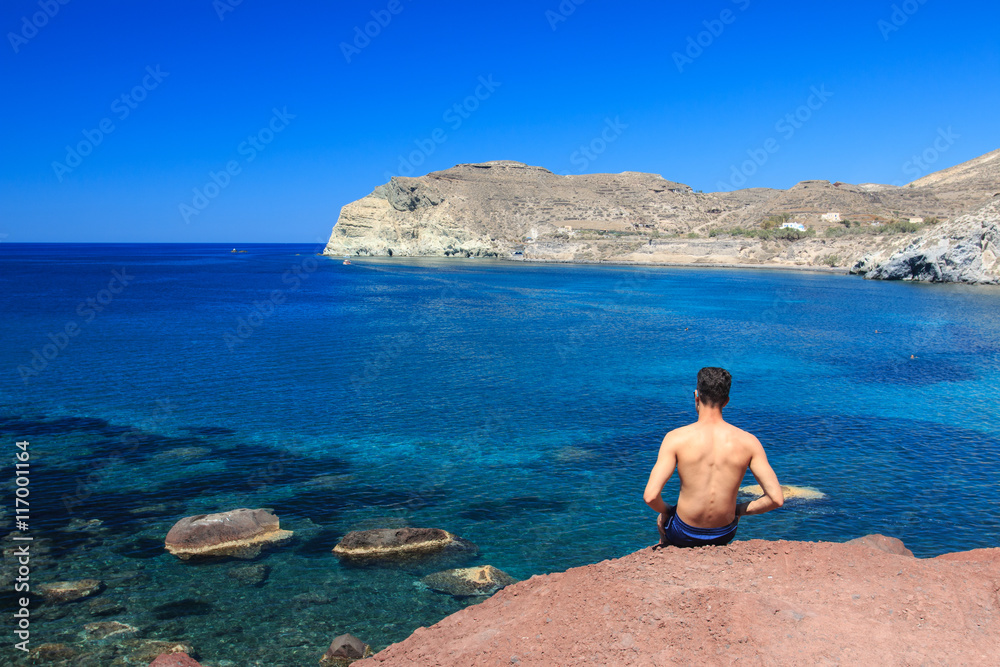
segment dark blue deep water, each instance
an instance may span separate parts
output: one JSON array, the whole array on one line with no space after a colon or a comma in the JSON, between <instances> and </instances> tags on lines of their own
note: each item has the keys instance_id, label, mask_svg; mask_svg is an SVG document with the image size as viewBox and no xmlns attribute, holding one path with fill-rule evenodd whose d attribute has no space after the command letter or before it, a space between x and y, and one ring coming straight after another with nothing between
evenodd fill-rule
<instances>
[{"instance_id":1,"label":"dark blue deep water","mask_svg":"<svg viewBox=\"0 0 1000 667\"><path fill-rule=\"evenodd\" d=\"M33 582L99 577L108 587L100 596L121 607L96 619L87 601L58 609L41 606L33 640L78 643L82 623L112 619L138 627L142 638L189 640L212 665L314 665L332 637L348 631L381 648L469 603L423 589L417 579L441 564L386 568L347 567L329 551L351 529L406 525L441 527L477 543L480 554L463 564L492 564L519 578L621 556L656 541L655 516L641 501L643 488L663 433L695 417L691 396L698 368L722 364L735 376L728 419L759 436L782 483L815 487L827 495L823 500L791 501L782 510L743 521L738 537L841 541L876 531L900 538L920 557L1000 543L1000 289L870 282L848 276L785 271L549 265L463 260L357 260L350 266L316 255L316 245L231 246L209 245L0 245L0 408L3 535L13 528L15 440L31 441L31 533L37 545ZM246 562L182 563L162 550L163 537L178 518L244 506L272 508L297 539L257 560L270 571L266 581L250 587L228 575ZM0 595L13 604L7 578Z\"/></svg>"}]
</instances>

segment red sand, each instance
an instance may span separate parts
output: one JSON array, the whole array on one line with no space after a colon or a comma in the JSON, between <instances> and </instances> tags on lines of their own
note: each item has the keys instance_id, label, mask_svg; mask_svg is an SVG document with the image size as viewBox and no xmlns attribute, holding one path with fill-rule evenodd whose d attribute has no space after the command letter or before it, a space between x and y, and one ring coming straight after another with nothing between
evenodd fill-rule
<instances>
[{"instance_id":1,"label":"red sand","mask_svg":"<svg viewBox=\"0 0 1000 667\"><path fill-rule=\"evenodd\" d=\"M645 549L622 558L530 579L502 590L489 600L456 613L369 658L354 667L433 665L821 665L1000 665L1000 548L949 554L930 560L885 552L872 544L893 548L883 539L857 544L745 541L724 547Z\"/></svg>"}]
</instances>

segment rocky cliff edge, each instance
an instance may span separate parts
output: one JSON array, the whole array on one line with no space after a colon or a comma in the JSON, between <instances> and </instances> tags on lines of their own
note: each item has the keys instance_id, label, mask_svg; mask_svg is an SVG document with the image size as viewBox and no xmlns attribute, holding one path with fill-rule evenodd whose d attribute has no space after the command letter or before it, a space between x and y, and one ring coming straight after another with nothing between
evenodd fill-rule
<instances>
[{"instance_id":1,"label":"rocky cliff edge","mask_svg":"<svg viewBox=\"0 0 1000 667\"><path fill-rule=\"evenodd\" d=\"M403 665L780 665L847 664L856 665L996 665L1000 642L1000 548L954 553L930 559L915 559L897 539L870 536L844 544L749 540L722 547L645 549L622 558L531 579L508 587L481 604L464 609L359 663L355 667Z\"/></svg>"},{"instance_id":2,"label":"rocky cliff edge","mask_svg":"<svg viewBox=\"0 0 1000 667\"><path fill-rule=\"evenodd\" d=\"M958 282L978 284L1000 284L1000 201L994 200L974 213L962 216L935 228L932 233L923 234L905 247L885 258L869 255L863 258L853 267L852 272L864 274L867 279L912 280L932 282Z\"/></svg>"}]
</instances>

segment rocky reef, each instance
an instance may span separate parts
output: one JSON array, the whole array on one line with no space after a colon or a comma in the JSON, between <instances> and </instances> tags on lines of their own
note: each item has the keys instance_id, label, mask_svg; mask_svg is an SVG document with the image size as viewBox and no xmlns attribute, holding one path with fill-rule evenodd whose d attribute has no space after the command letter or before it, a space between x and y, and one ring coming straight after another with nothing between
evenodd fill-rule
<instances>
[{"instance_id":1,"label":"rocky reef","mask_svg":"<svg viewBox=\"0 0 1000 667\"><path fill-rule=\"evenodd\" d=\"M759 188L707 194L651 173L560 175L543 168L509 160L464 165L414 178L394 177L367 196L344 206L324 252L331 256L492 258L535 261L658 264L713 264L841 269L867 267L913 243L916 233L929 240L952 232L943 225L982 207L1000 193L1000 150L903 186L805 180L787 190ZM954 252L949 259L959 268L941 273L941 280L965 280L977 272L964 270L966 255ZM779 229L784 223L801 225L801 229ZM915 279L938 274L918 271ZM877 270L868 277L883 277Z\"/></svg>"},{"instance_id":2,"label":"rocky reef","mask_svg":"<svg viewBox=\"0 0 1000 667\"><path fill-rule=\"evenodd\" d=\"M470 666L504 664L537 665L597 664L608 665L734 664L763 665L808 664L994 664L1000 623L1000 547L948 554L930 559L915 559L899 540L876 535L841 544L751 540L720 547L644 549L622 558L533 578L507 587L483 603L462 610L355 665L359 667L428 664Z\"/></svg>"}]
</instances>

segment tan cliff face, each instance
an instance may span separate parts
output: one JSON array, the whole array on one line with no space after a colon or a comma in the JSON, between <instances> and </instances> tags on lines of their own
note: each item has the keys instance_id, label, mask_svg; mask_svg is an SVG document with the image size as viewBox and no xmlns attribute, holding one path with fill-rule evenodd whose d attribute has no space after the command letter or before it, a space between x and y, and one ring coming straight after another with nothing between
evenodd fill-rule
<instances>
[{"instance_id":1,"label":"tan cliff face","mask_svg":"<svg viewBox=\"0 0 1000 667\"><path fill-rule=\"evenodd\" d=\"M933 238L936 221L949 221L979 208L1000 191L997 175L1000 151L990 154L903 187L805 180L788 190L757 188L715 193L694 192L689 186L647 173L560 175L543 168L506 160L464 165L414 178L395 177L363 198L343 207L324 254L335 256L458 256L543 261L735 264L849 268L863 261L873 264L912 243L915 237L888 224L922 218L931 220L919 232ZM756 238L754 234L775 220L803 224L810 236L797 240Z\"/></svg>"}]
</instances>

